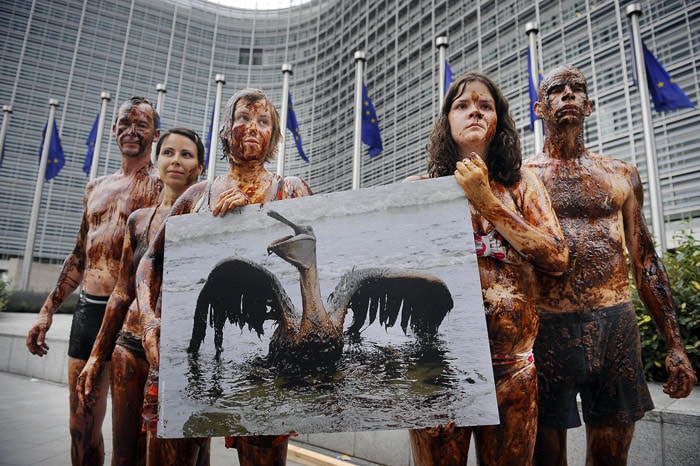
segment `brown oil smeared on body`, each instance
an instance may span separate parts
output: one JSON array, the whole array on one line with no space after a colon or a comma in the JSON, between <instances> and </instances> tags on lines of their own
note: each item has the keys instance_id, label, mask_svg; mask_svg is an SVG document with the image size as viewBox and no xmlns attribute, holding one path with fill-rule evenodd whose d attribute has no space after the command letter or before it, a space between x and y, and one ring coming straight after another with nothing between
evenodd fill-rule
<instances>
[{"instance_id":1,"label":"brown oil smeared on body","mask_svg":"<svg viewBox=\"0 0 700 466\"><path fill-rule=\"evenodd\" d=\"M86 216L92 220L87 231L85 248L86 254L86 270L83 280L83 287L87 293L99 296L105 296L110 294L117 281L127 218L133 211L156 204L160 194L162 185L150 163L132 176L114 175L102 182L98 180L86 205Z\"/></svg>"},{"instance_id":2,"label":"brown oil smeared on body","mask_svg":"<svg viewBox=\"0 0 700 466\"><path fill-rule=\"evenodd\" d=\"M604 166L599 164L599 156L590 153L586 159L549 160L545 162L535 159L529 164L543 181L548 190L553 206L559 217L570 252L570 261L567 273L560 277L553 277L542 274L538 305L544 312L581 312L630 301L624 234L622 227L622 206L626 199L625 193L630 187L624 176L620 176L621 165Z\"/></svg>"}]
</instances>

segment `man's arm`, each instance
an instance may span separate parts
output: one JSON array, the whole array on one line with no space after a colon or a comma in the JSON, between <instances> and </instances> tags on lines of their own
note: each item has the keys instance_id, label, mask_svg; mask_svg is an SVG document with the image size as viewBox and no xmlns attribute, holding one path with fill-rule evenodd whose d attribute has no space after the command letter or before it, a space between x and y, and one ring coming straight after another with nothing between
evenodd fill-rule
<instances>
[{"instance_id":1,"label":"man's arm","mask_svg":"<svg viewBox=\"0 0 700 466\"><path fill-rule=\"evenodd\" d=\"M642 302L649 311L667 346L666 368L669 375L668 381L664 386L664 392L675 398L682 398L688 396L697 381L697 377L690 363L682 340L667 273L663 264L656 253L652 239L642 213L643 195L642 185L637 169L631 166L628 178L631 187L623 205L623 216L625 237L630 259L632 274Z\"/></svg>"},{"instance_id":2,"label":"man's arm","mask_svg":"<svg viewBox=\"0 0 700 466\"><path fill-rule=\"evenodd\" d=\"M83 201L83 215L79 231L74 249L66 258L54 288L47 297L39 312L37 319L34 324L29 330L26 345L30 352L41 357L47 353L49 348L46 342L46 335L52 324L53 316L71 293L79 286L82 281L86 261L85 246L88 230L88 221L86 211L88 195L92 186L88 186Z\"/></svg>"}]
</instances>

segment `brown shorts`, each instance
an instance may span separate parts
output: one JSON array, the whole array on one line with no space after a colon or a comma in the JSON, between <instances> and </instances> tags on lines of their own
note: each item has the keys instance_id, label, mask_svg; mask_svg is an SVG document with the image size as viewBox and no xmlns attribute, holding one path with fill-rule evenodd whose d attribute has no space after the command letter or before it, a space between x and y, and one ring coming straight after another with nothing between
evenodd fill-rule
<instances>
[{"instance_id":1,"label":"brown shorts","mask_svg":"<svg viewBox=\"0 0 700 466\"><path fill-rule=\"evenodd\" d=\"M617 426L631 424L642 418L645 412L654 408L644 376L641 358L640 339L635 312L630 302L619 305L587 312L556 314L541 314L539 332L534 347L539 387L539 425L552 429L563 429L581 426L575 395L580 393L584 422L593 427Z\"/></svg>"}]
</instances>

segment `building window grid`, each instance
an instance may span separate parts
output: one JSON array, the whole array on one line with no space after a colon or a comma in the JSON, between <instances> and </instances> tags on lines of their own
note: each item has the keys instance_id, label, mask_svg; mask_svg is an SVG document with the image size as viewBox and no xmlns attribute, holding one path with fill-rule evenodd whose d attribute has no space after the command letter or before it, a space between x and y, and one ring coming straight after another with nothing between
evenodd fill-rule
<instances>
[{"instance_id":1,"label":"building window grid","mask_svg":"<svg viewBox=\"0 0 700 466\"><path fill-rule=\"evenodd\" d=\"M420 145L424 147L425 135L416 135L412 138L407 135L411 135L410 126L404 118L395 129L393 122L394 118L390 114L391 110L383 108L380 111L385 114L386 123L382 127L383 131L382 135L385 140L392 140L391 144L397 144L394 148L385 143L385 152L392 152L391 156L394 160L389 161L390 157L388 156L379 163L374 163L380 160L379 158L367 163L362 167L365 171L365 176L368 182L380 184L386 182L386 178L381 177L385 174L389 174L393 173L397 176L404 169L413 165L418 166L423 165L425 161L424 156L424 149L413 157L407 157L402 154L408 153L412 150L415 152L415 148L409 147L412 145ZM464 36L460 36L451 31L450 38L451 42L449 51L453 52L456 62L453 66L453 69L459 69L460 72L465 71L470 68L475 68L474 63L477 63L480 58L484 60L484 66L492 66L496 65L497 72L499 80L504 83L503 87L510 86L512 81L514 84L518 79L505 77L515 74L524 74L524 71L519 69L523 65L522 59L517 59L512 62L514 67L511 73L510 65L504 65L511 54L521 54L524 49L522 45L516 50L511 51L508 47L507 37L499 33L497 37L498 46L490 57L485 52L483 57L479 57L477 53L478 49L476 46L477 40L476 36L470 40L465 39ZM342 89L350 86L345 84L350 84L349 81L332 88L332 92L325 96L316 97L315 102L316 108L315 113L315 119L323 118L324 110L321 110L325 107L339 108L338 104L329 106L329 103L333 100L345 99L351 92ZM608 100L614 94L616 99L624 99L620 101L622 103L625 98L620 96L613 90L608 89L610 80L614 78L606 74L606 69L602 62L598 61L596 65L597 76L588 76L592 81L597 82L599 87L606 91L598 96ZM301 168L309 173L314 177L314 181L319 180L326 174L323 165L336 165L336 170L333 172L338 175L341 173L341 169L349 165L348 162L334 164L318 160L313 160L310 168L304 164L300 164ZM611 146L614 142L618 141L621 148L620 153L629 152L634 152L636 148L629 148L629 136L624 134L627 130L626 127L620 130L621 136L617 136L617 132L612 135L605 136L601 134L601 144L604 149ZM513 113L518 116L517 121L522 123L522 127L529 125L529 119L526 112L519 108L523 105L516 105L518 97L516 97L527 90L522 84L518 83L518 90L515 94L509 93L512 107L518 111ZM429 54L430 52L423 52L423 45L418 41L414 47L419 47L421 51L415 58L410 54L408 54L409 49L403 51L406 58L410 57L409 68L415 73L416 62L413 60L419 60L423 65L418 64L418 69L428 64L433 67L436 61L427 59L425 53ZM677 64L675 69L679 71L682 65L683 73L683 79L690 84L691 92L698 88L696 73L690 73L690 78L685 71L686 69L697 70L697 65L692 60L687 64L681 65ZM107 46L107 50L102 51L102 58L98 59L104 61L104 67L109 66L118 70L118 63L111 65L110 62L120 50L119 46L115 48ZM270 83L274 86L276 79L275 75L279 75L278 66L267 66L267 62L265 62L263 73L267 73L271 78L261 80L253 74L253 78L254 82L263 82ZM382 105L388 106L392 103L394 94L389 91L390 87L386 85L384 86L377 84L374 91L376 94L387 93L383 96ZM407 117L413 112L422 107L431 107L430 98L428 102L424 102L422 96L415 105L410 105L402 110L404 116ZM583 51L573 49L567 52L567 61L578 60L586 60L586 57L580 56L589 53L584 49ZM670 49L678 48L678 44L668 44L663 31L659 29L655 30L656 40L668 45L664 46ZM196 104L190 103L186 107L193 116L198 115L200 122L197 124L201 125L201 120L208 117L200 111L195 111ZM299 78L306 71L304 67L298 67L295 63L295 73L294 78L297 86L308 86L299 82ZM236 63L236 60L231 61L228 56L226 61L220 63L228 63L226 71L227 76L235 74L234 70L240 67L236 65L230 65L230 63ZM341 64L341 70L334 72L339 73L352 69L352 65L347 64L345 58L338 58L335 62ZM323 131L314 130L314 138L317 142L317 147L321 154L320 146L324 135ZM216 50L217 54L222 48L226 50L227 44L221 42L221 24L220 30L217 36L217 41ZM76 125L73 129L65 128L65 132L66 136L82 133L80 125ZM399 59L401 55L396 51L392 50L383 60L388 61ZM85 68L81 67L80 75L89 74L91 68L95 69L94 65L92 65L90 61L86 61ZM474 51L475 52L462 56L462 52L457 50L471 43ZM532 138L528 131L523 131L523 147L529 146ZM128 10L120 13L121 14L114 13L106 23L111 25L112 22L119 21L120 15L128 14ZM73 145L77 147L75 151L81 158L84 151L84 141L78 141L78 143ZM64 208L64 202L66 207L71 205L69 200L58 200L56 196L52 200L52 206L54 202L62 208ZM164 24L169 24L168 15L172 16L172 13L168 13L168 8L164 6L158 13L167 16L163 20ZM382 79L392 79L393 71L391 67L382 73ZM591 128L587 127L587 134L592 137L598 138L597 128ZM326 189L333 190L338 189L331 180L322 184ZM94 52L90 51L97 56L98 49L104 48L100 45L100 41L93 41ZM533 8L530 2L520 2L519 9L527 8L531 10ZM544 25L542 26L542 36L543 48L548 48L545 44L547 36ZM679 50L670 54L668 60L674 61L676 56L675 54L682 55L682 51ZM421 77L419 82L421 86L433 86L433 82L427 83L423 81L427 78ZM473 11L475 6L471 5L457 11ZM378 171L382 175L377 175L371 171L373 166L382 168ZM242 76L247 76L247 66L243 66L240 71ZM696 18L692 15L697 13L698 9L696 8L688 13L689 18ZM96 110L94 109L89 109L90 116L84 120L91 120ZM684 134L682 138L690 137L691 141L696 141L694 134L690 132L690 136ZM54 80L49 86L56 87L60 86L61 82ZM587 47L592 48L598 51L598 43L592 44L589 43ZM561 12L562 5L558 2L553 2L557 10ZM152 78L158 73L148 72L142 75ZM208 67L203 65L199 72L208 73ZM36 101L35 105L46 107L46 102ZM496 18L501 18L501 4L499 7L498 13L493 16ZM315 42L311 41L302 47L311 47L315 46ZM307 105L311 105L310 99L307 99L307 102L301 101L301 106ZM50 234L59 234L60 228L56 226L56 230L52 230ZM115 26L115 32L114 37L119 37L119 27ZM275 28L269 28L269 35L275 35ZM545 69L554 64L554 59L551 62L545 63ZM466 23L463 19L458 21L462 29ZM184 85L180 91L180 94L187 89L189 92L189 87ZM346 143L351 141L345 135L341 140ZM339 147L339 145L329 144L322 144L327 147ZM668 131L678 131L678 129L668 129L664 127L664 134ZM445 17L451 16L455 8L450 7L449 14ZM632 137L636 141L639 141L640 135L636 134ZM551 39L551 46L553 49L557 40ZM33 69L40 65L35 62L30 65ZM692 38L693 28L691 26L688 32ZM393 8L395 4L391 1L391 5L387 5L386 8ZM96 101L95 96L92 95L88 97L94 102ZM630 98L633 102L636 98L632 92ZM345 181L341 183L344 186L349 186L349 182ZM403 93L410 90L407 86L404 86ZM633 124L634 128L639 128L638 121ZM246 30L245 26L238 25L244 32ZM236 36L240 37L240 34L232 33L232 38ZM313 30L315 31L315 22L312 21L308 23L314 25ZM201 51L205 51L208 47L203 45ZM561 23L568 21L561 16ZM643 154L643 147L636 149ZM166 98L168 101L171 97L170 91ZM13 116L13 124L19 121ZM377 72L374 79L380 79L379 75ZM542 5L546 2L540 2L540 9L542 12ZM547 53L542 55L546 58L551 55ZM426 76L434 75L436 71L433 71ZM72 97L81 97L73 92ZM279 28L280 34L283 34L283 28ZM296 102L298 110L300 107L300 102ZM615 28L610 28L611 33L614 33ZM323 70L323 65L319 64L319 69ZM38 88L29 92L39 92ZM83 42L86 38L81 39L81 49ZM317 122L316 128L322 128ZM228 84L225 89L232 89ZM591 13L598 12L592 8ZM394 44L394 40L390 40L389 43ZM394 95L401 95L401 92L398 92ZM521 97L520 100L522 102L526 100ZM620 121L625 119L620 115ZM683 187L678 187L680 193ZM629 102L625 105L632 107ZM520 41L516 33L516 40ZM421 95L425 91L421 88ZM30 184L34 184L32 180L29 180ZM203 83L209 80L204 78ZM570 21L577 21L577 19L571 19ZM85 18L87 23L90 18ZM295 97L299 93L295 91ZM4 165L2 171L6 171ZM308 35L313 36L316 32ZM621 127L625 126L623 121ZM381 8L381 5L374 7ZM15 200L20 201L16 196ZM91 16L89 11L87 16ZM241 42L246 42L244 38ZM430 77L430 82L434 79ZM212 86L208 82L206 85ZM34 150L29 150L29 152L34 152ZM410 169L406 174L410 174ZM78 188L77 192L82 192ZM3 231L5 227L0 227ZM434 29L438 30L437 25ZM623 33L626 32L623 27ZM555 31L551 34L557 34ZM147 55L144 48L144 54ZM46 58L50 60L51 56ZM171 67L171 73L174 71ZM387 154L385 154L379 157L383 157ZM509 3L506 7L510 7ZM614 45L610 46L614 49ZM70 45L67 49L71 49ZM614 60L613 56L610 60ZM18 97L17 101L21 101ZM640 144L636 142L636 146ZM76 211L80 211L79 207ZM488 33L488 30L483 31ZM267 56L268 50L265 53ZM225 54L230 56L230 53ZM520 66L517 65L520 61ZM44 109L44 114L47 112ZM36 155L31 156L36 158ZM666 59L662 58L664 62ZM400 151L401 154L397 155ZM560 62L565 60L559 60ZM301 93L303 96L305 93ZM183 103L183 109L185 108ZM391 134L393 131L395 134ZM317 170L315 167L319 167ZM675 183L675 179L672 181ZM664 156L666 157L665 151ZM581 63L576 64L581 65Z\"/></svg>"}]
</instances>

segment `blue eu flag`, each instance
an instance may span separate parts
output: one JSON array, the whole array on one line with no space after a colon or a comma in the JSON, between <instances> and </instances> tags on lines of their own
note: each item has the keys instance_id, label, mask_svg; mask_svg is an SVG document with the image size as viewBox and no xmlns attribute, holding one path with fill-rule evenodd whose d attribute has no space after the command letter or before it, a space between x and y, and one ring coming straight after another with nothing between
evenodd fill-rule
<instances>
[{"instance_id":1,"label":"blue eu flag","mask_svg":"<svg viewBox=\"0 0 700 466\"><path fill-rule=\"evenodd\" d=\"M91 130L85 142L88 148L86 156L84 160L83 169L84 173L88 176L90 175L91 167L93 159L94 152L94 148L96 143L99 121L100 113L98 113L96 117Z\"/></svg>"},{"instance_id":2,"label":"blue eu flag","mask_svg":"<svg viewBox=\"0 0 700 466\"><path fill-rule=\"evenodd\" d=\"M647 48L642 41L645 67L647 76L647 83L654 105L654 107L657 112L674 110L684 108L695 108L695 106L681 89L674 81L661 64Z\"/></svg>"},{"instance_id":3,"label":"blue eu flag","mask_svg":"<svg viewBox=\"0 0 700 466\"><path fill-rule=\"evenodd\" d=\"M371 158L382 152L383 147L378 122L374 106L369 97L367 88L363 81L362 118L362 130L361 139L363 143L369 146L369 154Z\"/></svg>"},{"instance_id":4,"label":"blue eu flag","mask_svg":"<svg viewBox=\"0 0 700 466\"><path fill-rule=\"evenodd\" d=\"M57 175L65 163L65 159L58 132L58 128L54 120L52 131L52 133L49 150L45 175L46 182L57 176ZM39 153L39 159L41 162L41 155L43 151L43 145L45 138L47 122L42 134L42 141Z\"/></svg>"},{"instance_id":5,"label":"blue eu flag","mask_svg":"<svg viewBox=\"0 0 700 466\"><path fill-rule=\"evenodd\" d=\"M206 171L209 164L210 149L211 143L212 138L214 118L215 114L216 102L214 102L211 114L209 129L207 135L206 139L205 154L205 164L204 166Z\"/></svg>"},{"instance_id":6,"label":"blue eu flag","mask_svg":"<svg viewBox=\"0 0 700 466\"><path fill-rule=\"evenodd\" d=\"M294 111L291 93L288 93L288 100L287 129L292 133L299 155L305 162L309 163L309 160L306 155L303 149L301 135L296 115Z\"/></svg>"},{"instance_id":7,"label":"blue eu flag","mask_svg":"<svg viewBox=\"0 0 700 466\"><path fill-rule=\"evenodd\" d=\"M450 86L453 81L453 76L451 68L448 62L446 60L445 62L445 68L444 95L447 95Z\"/></svg>"},{"instance_id":8,"label":"blue eu flag","mask_svg":"<svg viewBox=\"0 0 700 466\"><path fill-rule=\"evenodd\" d=\"M534 122L538 118L534 111L534 103L538 100L538 95L537 90L534 84L534 76L532 70L530 58L531 58L530 50L528 47L527 53L528 75L528 83L530 103L529 102L530 125L531 131L534 131ZM538 81L542 81L542 76L538 69Z\"/></svg>"}]
</instances>

